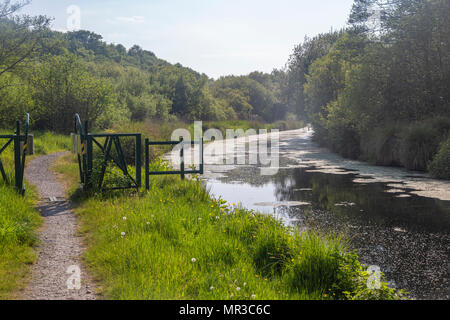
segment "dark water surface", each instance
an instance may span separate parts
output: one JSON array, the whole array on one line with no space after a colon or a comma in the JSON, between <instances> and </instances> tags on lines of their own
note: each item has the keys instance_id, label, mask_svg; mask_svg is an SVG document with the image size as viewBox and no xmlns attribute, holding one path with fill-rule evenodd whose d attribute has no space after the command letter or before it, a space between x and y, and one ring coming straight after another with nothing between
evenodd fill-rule
<instances>
[{"instance_id":1,"label":"dark water surface","mask_svg":"<svg viewBox=\"0 0 450 320\"><path fill-rule=\"evenodd\" d=\"M212 194L235 204L241 203L244 207L275 215L291 225L295 225L301 228L310 228L326 232L330 231L342 234L351 241L351 246L360 256L361 261L366 264L379 266L393 287L405 289L418 299L450 299L450 263L450 202L410 194L408 189L394 190L385 183L353 183L356 173L336 174L318 172L315 167L289 168L280 169L277 175L264 177L256 166L239 166L223 173L218 177L205 179ZM285 167L290 163L290 159L282 159L281 165Z\"/></svg>"}]
</instances>

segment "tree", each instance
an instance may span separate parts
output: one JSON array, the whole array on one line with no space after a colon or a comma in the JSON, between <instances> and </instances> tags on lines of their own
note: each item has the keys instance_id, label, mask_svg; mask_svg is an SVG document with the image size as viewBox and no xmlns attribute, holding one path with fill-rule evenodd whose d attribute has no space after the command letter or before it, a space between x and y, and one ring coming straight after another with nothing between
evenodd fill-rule
<instances>
[{"instance_id":1,"label":"tree","mask_svg":"<svg viewBox=\"0 0 450 320\"><path fill-rule=\"evenodd\" d=\"M177 114L181 115L182 114L187 110L188 102L188 97L187 92L188 88L185 83L184 80L183 76L179 76L179 77L175 85L175 92L173 101L172 112L173 114Z\"/></svg>"},{"instance_id":2,"label":"tree","mask_svg":"<svg viewBox=\"0 0 450 320\"><path fill-rule=\"evenodd\" d=\"M302 119L306 119L308 115L306 111L306 104L304 92L304 86L310 73L310 67L312 63L329 53L338 39L342 36L343 31L338 32L332 32L325 34L320 34L313 38L306 37L303 43L295 47L292 55L291 55L287 64L287 76L286 83L283 89L283 95L290 110L292 112Z\"/></svg>"},{"instance_id":3,"label":"tree","mask_svg":"<svg viewBox=\"0 0 450 320\"><path fill-rule=\"evenodd\" d=\"M73 117L75 113L79 113L82 118L90 121L93 127L96 121L109 107L115 100L112 88L105 80L97 79L90 74L86 65L79 58L72 54L66 54L61 56L51 56L43 63L37 66L30 77L30 81L34 92L34 99L39 116L36 122L36 127L59 132L71 132L73 123Z\"/></svg>"},{"instance_id":4,"label":"tree","mask_svg":"<svg viewBox=\"0 0 450 320\"><path fill-rule=\"evenodd\" d=\"M40 51L42 42L45 34L48 30L50 19L43 16L34 17L26 16L14 16L13 14L22 7L29 3L29 1L11 3L11 1L7 0L0 3L0 77L6 73L11 72L16 70Z\"/></svg>"}]
</instances>

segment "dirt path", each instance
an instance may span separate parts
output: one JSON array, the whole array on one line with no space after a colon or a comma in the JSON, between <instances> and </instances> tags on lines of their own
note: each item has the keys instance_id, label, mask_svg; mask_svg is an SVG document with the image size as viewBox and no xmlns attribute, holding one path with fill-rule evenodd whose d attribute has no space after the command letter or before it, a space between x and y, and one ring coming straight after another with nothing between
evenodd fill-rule
<instances>
[{"instance_id":1,"label":"dirt path","mask_svg":"<svg viewBox=\"0 0 450 320\"><path fill-rule=\"evenodd\" d=\"M39 254L37 262L33 265L30 283L25 290L22 298L28 300L91 300L96 299L95 292L95 287L87 275L81 261L82 245L81 240L77 235L77 223L75 215L71 208L71 204L67 200L63 185L58 181L56 176L50 169L53 162L65 153L58 153L51 155L43 156L36 158L30 162L25 173L26 179L37 187L41 198L38 208L44 218L44 225L39 236L41 243L39 247ZM80 279L79 283L76 278Z\"/></svg>"}]
</instances>

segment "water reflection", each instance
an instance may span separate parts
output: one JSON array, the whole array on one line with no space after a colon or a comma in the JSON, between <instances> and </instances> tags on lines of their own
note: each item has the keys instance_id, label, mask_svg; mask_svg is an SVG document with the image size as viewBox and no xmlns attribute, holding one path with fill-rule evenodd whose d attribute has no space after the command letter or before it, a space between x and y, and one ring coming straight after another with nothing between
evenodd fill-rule
<instances>
[{"instance_id":1,"label":"water reflection","mask_svg":"<svg viewBox=\"0 0 450 320\"><path fill-rule=\"evenodd\" d=\"M345 234L351 241L352 245L365 263L379 265L395 286L406 288L417 298L434 299L449 299L449 267L450 244L449 238L450 222L450 202L421 197L408 193L408 189L397 186L396 190L392 190L387 183L354 183L355 174L351 172L344 174L335 174L316 172L314 167L306 168L281 168L276 176L260 176L258 167L242 166L228 172L224 176L207 182L212 194L220 196L231 203L241 203L245 207L263 212L279 214L287 223L327 231L334 231ZM281 165L289 166L288 161Z\"/></svg>"},{"instance_id":2,"label":"water reflection","mask_svg":"<svg viewBox=\"0 0 450 320\"><path fill-rule=\"evenodd\" d=\"M362 184L353 182L355 174L338 175L315 172L309 172L310 168L281 169L276 176L265 177L259 176L257 168L247 167L230 171L227 176L208 183L213 194L220 196L235 203L241 202L248 208L266 212L272 212L272 205L262 206L257 204L288 202L311 203L312 209L326 210L332 212L336 218L347 219L358 219L367 223L375 223L380 226L399 228L414 231L448 233L450 229L450 202L410 195L406 197L398 197L398 194L408 194L408 189L398 190L398 193L386 192L391 189L384 183L374 183Z\"/></svg>"}]
</instances>

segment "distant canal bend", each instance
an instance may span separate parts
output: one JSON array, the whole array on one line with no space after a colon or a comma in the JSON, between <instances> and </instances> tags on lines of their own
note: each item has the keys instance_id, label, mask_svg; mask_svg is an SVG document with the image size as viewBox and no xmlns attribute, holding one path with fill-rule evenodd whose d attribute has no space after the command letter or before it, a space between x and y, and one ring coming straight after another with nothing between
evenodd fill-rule
<instances>
[{"instance_id":1,"label":"distant canal bend","mask_svg":"<svg viewBox=\"0 0 450 320\"><path fill-rule=\"evenodd\" d=\"M379 266L390 282L391 286L405 289L418 299L450 299L450 280L449 276L450 258L450 182L431 179L427 175L398 168L380 167L342 158L311 142L312 131L302 129L280 133L279 168L278 173L272 176L261 176L259 165L225 165L214 156L205 155L205 173L203 179L213 195L222 198L230 203L240 204L247 208L274 215L291 225L323 231L341 233L351 240L352 247L359 255L362 263ZM241 138L236 141L245 147L247 158L249 155L248 140ZM233 156L233 150L226 149L223 159ZM215 141L216 150L222 148L223 141Z\"/></svg>"}]
</instances>

